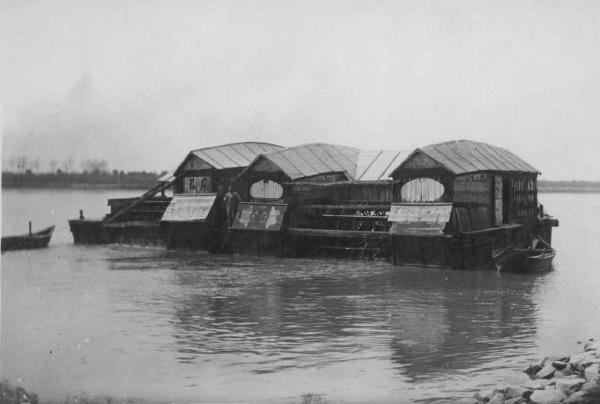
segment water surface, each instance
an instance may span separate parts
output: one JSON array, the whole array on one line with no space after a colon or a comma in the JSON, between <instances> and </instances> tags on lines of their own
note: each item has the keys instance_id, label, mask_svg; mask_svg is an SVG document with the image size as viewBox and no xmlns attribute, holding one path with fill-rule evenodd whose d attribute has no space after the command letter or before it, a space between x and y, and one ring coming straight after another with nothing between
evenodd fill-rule
<instances>
[{"instance_id":1,"label":"water surface","mask_svg":"<svg viewBox=\"0 0 600 404\"><path fill-rule=\"evenodd\" d=\"M54 221L58 228L48 250L8 252L2 255L1 377L28 387L47 399L60 400L83 391L89 396L106 395L116 398L134 397L154 401L211 401L300 402L308 394L319 395L328 402L432 402L473 395L473 391L524 377L520 371L530 361L553 352L567 352L580 349L574 342L600 333L600 257L594 252L600 237L597 209L600 205L600 195L540 194L541 203L561 220L553 241L558 251L553 272L545 275L504 274L491 271L462 271L404 268L378 262L261 258L168 252L158 249L118 246L74 246L65 220L84 208L91 215L103 215L107 196L130 196L132 192L80 191L3 191L3 233L18 231L29 217L41 227Z\"/></svg>"}]
</instances>

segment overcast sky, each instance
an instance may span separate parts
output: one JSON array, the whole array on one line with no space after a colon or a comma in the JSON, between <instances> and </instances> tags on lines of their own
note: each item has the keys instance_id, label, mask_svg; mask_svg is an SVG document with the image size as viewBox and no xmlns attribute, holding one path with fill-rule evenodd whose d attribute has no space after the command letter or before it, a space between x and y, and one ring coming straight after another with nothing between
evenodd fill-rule
<instances>
[{"instance_id":1,"label":"overcast sky","mask_svg":"<svg viewBox=\"0 0 600 404\"><path fill-rule=\"evenodd\" d=\"M2 110L3 163L20 154L40 158L43 165L51 160L98 158L107 159L111 168L158 170L173 168L190 149L236 141L257 140L288 145L310 142L329 142L371 149L409 149L451 139L470 138L510 149L543 172L542 179L600 179L600 1L574 1L306 1L4 1L0 1L0 83Z\"/></svg>"}]
</instances>

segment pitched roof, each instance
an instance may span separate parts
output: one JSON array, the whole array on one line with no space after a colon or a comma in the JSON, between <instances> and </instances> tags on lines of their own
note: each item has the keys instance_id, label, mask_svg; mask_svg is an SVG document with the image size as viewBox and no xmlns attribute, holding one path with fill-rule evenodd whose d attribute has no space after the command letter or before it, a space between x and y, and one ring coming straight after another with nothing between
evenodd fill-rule
<instances>
[{"instance_id":1,"label":"pitched roof","mask_svg":"<svg viewBox=\"0 0 600 404\"><path fill-rule=\"evenodd\" d=\"M240 168L248 166L257 156L263 153L268 153L282 148L282 146L261 142L240 142L192 150L174 172L179 170L190 155L196 156L217 170L231 168Z\"/></svg>"},{"instance_id":2,"label":"pitched roof","mask_svg":"<svg viewBox=\"0 0 600 404\"><path fill-rule=\"evenodd\" d=\"M250 171L254 165L261 159L266 159L280 168L283 173L292 180L296 180L322 174L343 172L351 180L377 180L388 177L392 169L407 156L409 152L395 151L367 151L352 147L322 143L311 143L287 148L260 155L240 175Z\"/></svg>"},{"instance_id":3,"label":"pitched roof","mask_svg":"<svg viewBox=\"0 0 600 404\"><path fill-rule=\"evenodd\" d=\"M370 150L361 150L359 154L358 162L355 176L355 180L364 181L368 181L386 179L391 176L391 172L409 155L409 151L400 151L378 150L368 151Z\"/></svg>"},{"instance_id":4,"label":"pitched roof","mask_svg":"<svg viewBox=\"0 0 600 404\"><path fill-rule=\"evenodd\" d=\"M506 149L484 143L467 140L455 140L431 145L417 149L406 158L392 173L400 169L415 154L421 152L434 160L450 172L456 175L468 173L485 171L508 172L516 172L539 173L539 171L513 153Z\"/></svg>"}]
</instances>

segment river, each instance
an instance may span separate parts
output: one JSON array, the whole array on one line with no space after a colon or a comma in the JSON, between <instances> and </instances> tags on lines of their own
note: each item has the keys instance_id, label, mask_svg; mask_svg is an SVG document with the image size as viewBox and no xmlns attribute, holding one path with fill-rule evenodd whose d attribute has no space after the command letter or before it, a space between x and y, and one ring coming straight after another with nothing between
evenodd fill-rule
<instances>
[{"instance_id":1,"label":"river","mask_svg":"<svg viewBox=\"0 0 600 404\"><path fill-rule=\"evenodd\" d=\"M600 238L600 194L540 194L539 199L560 222L552 240L557 252L553 272L543 275L523 275L494 272L403 268L380 262L259 258L168 252L161 249L124 246L74 246L66 222L84 208L86 216L102 216L106 211L106 198L135 195L129 191L2 190L2 234L24 233L31 219L35 230L55 222L57 229L48 249L2 253L0 355L0 377L38 393L43 400L63 401L82 392L88 397L134 398L155 402L224 401L233 402L439 402L460 397L471 397L475 391L524 378L521 370L532 361L549 354L580 350L577 340L600 335L600 255L596 251Z\"/></svg>"}]
</instances>

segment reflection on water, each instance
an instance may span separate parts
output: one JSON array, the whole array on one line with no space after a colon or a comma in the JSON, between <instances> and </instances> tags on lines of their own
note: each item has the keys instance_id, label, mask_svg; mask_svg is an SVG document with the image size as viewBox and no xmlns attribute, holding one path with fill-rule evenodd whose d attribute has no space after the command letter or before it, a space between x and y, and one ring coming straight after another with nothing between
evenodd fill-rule
<instances>
[{"instance_id":1,"label":"reflection on water","mask_svg":"<svg viewBox=\"0 0 600 404\"><path fill-rule=\"evenodd\" d=\"M319 394L329 401L359 402L370 401L391 402L422 401L469 396L475 391L514 376L532 359L550 353L576 349L573 342L596 334L600 316L599 275L587 269L599 263L595 255L577 253L575 243L587 249L600 238L590 216L575 227L572 222L593 210L600 197L591 195L585 199L554 196L562 220L554 241L558 249L555 272L543 276L393 267L385 263L215 256L120 246L75 246L61 241L42 251L6 253L2 257L2 335L0 347L2 377L15 381L20 377L24 384L46 397L58 399L78 392L155 400L246 401L299 402L304 394ZM573 234L588 234L577 241Z\"/></svg>"},{"instance_id":2,"label":"reflection on water","mask_svg":"<svg viewBox=\"0 0 600 404\"><path fill-rule=\"evenodd\" d=\"M243 277L229 268L220 271L208 282L204 270L192 273L177 271L177 277L182 285L192 286L192 291L176 300L175 335L182 361L194 361L203 355L236 352L247 352L265 356L252 364L254 373L276 372L287 367L311 367L342 360L344 355L355 355L367 348L375 348L383 354L380 359L391 360L400 373L415 379L436 378L441 368L459 370L481 366L495 356L509 357L521 353L521 349L531 345L531 337L535 332L534 304L531 300L533 282L528 278L504 276L490 272L472 272L411 269L392 269L386 264L371 265L367 270L362 262L289 261L283 266L268 262L269 275L262 274L259 263L244 269Z\"/></svg>"},{"instance_id":3,"label":"reflection on water","mask_svg":"<svg viewBox=\"0 0 600 404\"><path fill-rule=\"evenodd\" d=\"M418 309L407 311L400 308L395 322L396 326L395 338L400 338L393 346L393 359L399 364L410 364L404 368L412 377L420 379L439 375L441 369L464 370L489 366L504 366L498 360L504 361L520 354L532 343L532 337L535 332L535 308L531 294L533 282L515 277L503 276L495 273L485 272L472 273L459 271L446 276L443 283L432 292L428 287L437 280L427 277L416 287L420 290L418 299L427 299L428 304L412 301L401 307L414 307Z\"/></svg>"}]
</instances>

